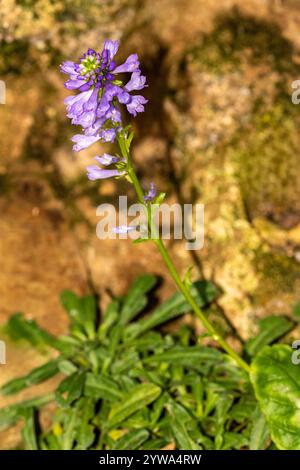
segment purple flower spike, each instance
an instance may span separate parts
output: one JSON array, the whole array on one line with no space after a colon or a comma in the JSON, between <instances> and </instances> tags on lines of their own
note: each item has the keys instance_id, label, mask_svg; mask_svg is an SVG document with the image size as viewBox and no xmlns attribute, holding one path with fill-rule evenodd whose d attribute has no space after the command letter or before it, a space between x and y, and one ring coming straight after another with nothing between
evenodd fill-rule
<instances>
[{"instance_id":1,"label":"purple flower spike","mask_svg":"<svg viewBox=\"0 0 300 470\"><path fill-rule=\"evenodd\" d=\"M69 75L69 79L65 82L65 87L71 90L78 90L76 94L65 99L67 114L73 124L80 126L83 134L78 133L71 140L76 143L73 147L74 151L80 151L90 146L99 140L106 142L114 142L118 132L122 130L121 106L125 105L128 112L134 116L143 111L147 101L142 95L133 95L132 92L143 89L146 85L146 77L141 75L137 54L131 54L124 63L118 66L114 59L119 47L119 41L105 40L101 54L90 47L77 63L66 61L61 64L60 68L63 73ZM118 78L118 73L132 73L126 85ZM109 164L107 159L99 162L105 165L118 162L112 159Z\"/></svg>"},{"instance_id":2,"label":"purple flower spike","mask_svg":"<svg viewBox=\"0 0 300 470\"><path fill-rule=\"evenodd\" d=\"M115 170L102 169L96 165L92 165L87 167L87 173L88 179L93 180L104 179L118 176L122 176L126 173L125 171L121 171L114 169Z\"/></svg>"},{"instance_id":3,"label":"purple flower spike","mask_svg":"<svg viewBox=\"0 0 300 470\"><path fill-rule=\"evenodd\" d=\"M144 197L144 199L146 202L151 201L156 197L157 192L155 186L153 182L150 183L150 188L148 192Z\"/></svg>"},{"instance_id":4,"label":"purple flower spike","mask_svg":"<svg viewBox=\"0 0 300 470\"><path fill-rule=\"evenodd\" d=\"M137 227L132 226L120 225L122 226L112 228L112 231L117 234L125 234L132 231L135 231Z\"/></svg>"}]
</instances>

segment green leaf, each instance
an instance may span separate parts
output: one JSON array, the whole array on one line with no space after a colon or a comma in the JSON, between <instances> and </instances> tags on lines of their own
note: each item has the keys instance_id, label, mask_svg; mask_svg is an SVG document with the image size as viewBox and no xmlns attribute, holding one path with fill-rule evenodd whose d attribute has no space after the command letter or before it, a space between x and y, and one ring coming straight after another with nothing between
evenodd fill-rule
<instances>
[{"instance_id":1,"label":"green leaf","mask_svg":"<svg viewBox=\"0 0 300 470\"><path fill-rule=\"evenodd\" d=\"M61 373L68 376L72 374L78 370L78 368L69 360L63 360L58 363L58 368Z\"/></svg>"},{"instance_id":2,"label":"green leaf","mask_svg":"<svg viewBox=\"0 0 300 470\"><path fill-rule=\"evenodd\" d=\"M292 310L294 317L298 320L296 321L300 321L300 302L298 302L293 306L293 310Z\"/></svg>"},{"instance_id":3,"label":"green leaf","mask_svg":"<svg viewBox=\"0 0 300 470\"><path fill-rule=\"evenodd\" d=\"M255 356L263 347L272 343L284 335L288 332L294 327L294 323L287 318L283 316L270 316L259 321L259 325L260 331L256 337L251 339L247 341L245 348L247 352L250 356Z\"/></svg>"},{"instance_id":4,"label":"green leaf","mask_svg":"<svg viewBox=\"0 0 300 470\"><path fill-rule=\"evenodd\" d=\"M269 430L264 416L261 411L257 405L255 412L253 413L252 420L253 421L250 438L250 445L249 443L250 450L265 450L267 442L270 438Z\"/></svg>"},{"instance_id":5,"label":"green leaf","mask_svg":"<svg viewBox=\"0 0 300 470\"><path fill-rule=\"evenodd\" d=\"M95 438L94 427L90 422L93 418L95 414L95 403L93 399L87 398L81 398L76 404L77 415L77 419L76 444L76 450L85 450L89 448L92 444Z\"/></svg>"},{"instance_id":6,"label":"green leaf","mask_svg":"<svg viewBox=\"0 0 300 470\"><path fill-rule=\"evenodd\" d=\"M82 317L82 323L85 330L89 338L94 340L95 336L97 316L97 304L95 296L90 295L80 298L80 310Z\"/></svg>"},{"instance_id":7,"label":"green leaf","mask_svg":"<svg viewBox=\"0 0 300 470\"><path fill-rule=\"evenodd\" d=\"M89 339L94 339L95 335L95 330L97 315L97 305L95 297L93 296L78 297L73 291L64 290L61 294L61 302L63 306L68 314L71 321L72 329L74 326L76 331L82 331L87 334Z\"/></svg>"},{"instance_id":8,"label":"green leaf","mask_svg":"<svg viewBox=\"0 0 300 470\"><path fill-rule=\"evenodd\" d=\"M40 383L56 375L59 371L58 364L58 360L51 360L43 365L32 370L28 375L14 379L3 385L0 390L3 395L7 395L16 393L20 391L29 386Z\"/></svg>"},{"instance_id":9,"label":"green leaf","mask_svg":"<svg viewBox=\"0 0 300 470\"><path fill-rule=\"evenodd\" d=\"M50 346L55 347L56 342L56 338L45 330L39 327L37 323L33 320L29 320L25 319L23 313L16 313L10 317L4 328L5 331L11 339L15 341L22 340L26 340L32 345L41 349L45 349L45 344Z\"/></svg>"},{"instance_id":10,"label":"green leaf","mask_svg":"<svg viewBox=\"0 0 300 470\"><path fill-rule=\"evenodd\" d=\"M123 325L127 323L131 320L143 310L147 304L148 300L145 294L151 290L157 282L157 278L155 276L148 274L141 276L135 280L124 300L121 312L121 322Z\"/></svg>"},{"instance_id":11,"label":"green leaf","mask_svg":"<svg viewBox=\"0 0 300 470\"><path fill-rule=\"evenodd\" d=\"M65 356L71 358L73 358L76 353L81 349L82 343L79 339L75 338L72 336L61 335L56 341L54 345L53 346L56 350L60 352Z\"/></svg>"},{"instance_id":12,"label":"green leaf","mask_svg":"<svg viewBox=\"0 0 300 470\"><path fill-rule=\"evenodd\" d=\"M22 435L24 442L25 446L25 450L38 450L37 438L36 433L36 426L35 422L34 409L30 408L28 408L21 414L24 419L25 424L22 430Z\"/></svg>"},{"instance_id":13,"label":"green leaf","mask_svg":"<svg viewBox=\"0 0 300 470\"><path fill-rule=\"evenodd\" d=\"M115 299L111 302L110 302L106 309L104 313L103 318L99 326L98 333L99 339L103 340L109 332L111 328L116 322L119 317L120 313L119 314L120 301L117 299Z\"/></svg>"},{"instance_id":14,"label":"green leaf","mask_svg":"<svg viewBox=\"0 0 300 470\"><path fill-rule=\"evenodd\" d=\"M215 445L217 450L220 450L225 445L224 438L224 429L226 421L229 415L228 414L230 408L231 408L233 401L233 396L226 393L220 393L216 405L216 409L214 417L215 417Z\"/></svg>"},{"instance_id":15,"label":"green leaf","mask_svg":"<svg viewBox=\"0 0 300 470\"><path fill-rule=\"evenodd\" d=\"M113 449L120 450L135 450L139 449L142 444L147 440L149 436L149 432L145 429L137 429L139 430L134 430L130 431L115 442Z\"/></svg>"},{"instance_id":16,"label":"green leaf","mask_svg":"<svg viewBox=\"0 0 300 470\"><path fill-rule=\"evenodd\" d=\"M64 425L64 431L62 437L62 450L70 450L74 447L74 443L77 430L77 410L74 406L74 408L69 409L65 417L66 417Z\"/></svg>"},{"instance_id":17,"label":"green leaf","mask_svg":"<svg viewBox=\"0 0 300 470\"><path fill-rule=\"evenodd\" d=\"M54 399L54 394L51 393L40 397L36 397L28 400L22 401L12 405L0 409L0 431L4 430L13 425L19 420L22 416L23 411L29 408L40 408Z\"/></svg>"},{"instance_id":18,"label":"green leaf","mask_svg":"<svg viewBox=\"0 0 300 470\"><path fill-rule=\"evenodd\" d=\"M84 392L86 396L95 398L99 399L101 398L110 401L119 401L122 397L122 393L116 383L111 379L107 377L101 376L97 376L88 372L85 385L85 392Z\"/></svg>"},{"instance_id":19,"label":"green leaf","mask_svg":"<svg viewBox=\"0 0 300 470\"><path fill-rule=\"evenodd\" d=\"M244 447L248 445L248 440L243 434L239 433L230 432L226 432L224 433L223 444L220 450L239 450Z\"/></svg>"},{"instance_id":20,"label":"green leaf","mask_svg":"<svg viewBox=\"0 0 300 470\"><path fill-rule=\"evenodd\" d=\"M158 398L161 392L161 388L156 385L149 383L144 383L136 386L131 390L129 394L125 396L121 402L113 406L110 411L108 418L108 426L111 428L116 426L126 419L134 413L142 409L154 401Z\"/></svg>"},{"instance_id":21,"label":"green leaf","mask_svg":"<svg viewBox=\"0 0 300 470\"><path fill-rule=\"evenodd\" d=\"M153 204L160 206L164 199L165 199L166 195L166 193L164 192L160 192L156 198L154 199Z\"/></svg>"},{"instance_id":22,"label":"green leaf","mask_svg":"<svg viewBox=\"0 0 300 470\"><path fill-rule=\"evenodd\" d=\"M175 346L168 349L167 351L150 356L144 360L145 363L162 362L169 362L173 363L177 365L191 366L195 365L199 365L203 362L209 362L213 363L222 360L222 353L215 349L209 347L201 346L191 346L185 347L179 346Z\"/></svg>"},{"instance_id":23,"label":"green leaf","mask_svg":"<svg viewBox=\"0 0 300 470\"><path fill-rule=\"evenodd\" d=\"M169 299L162 304L146 318L141 320L137 323L129 325L127 328L127 332L126 336L129 339L135 338L145 331L150 330L185 313L189 311L191 308L181 293L176 293ZM208 304L216 298L218 294L218 290L212 283L205 281L199 281L194 283L191 289L191 293L194 297L198 305L202 307Z\"/></svg>"},{"instance_id":24,"label":"green leaf","mask_svg":"<svg viewBox=\"0 0 300 470\"><path fill-rule=\"evenodd\" d=\"M271 347L266 345L255 358L251 365L251 370L250 377L254 387L255 393L260 405L261 409L264 414L269 427L272 439L278 448L284 450L300 450L300 371L299 367L293 364L291 359L292 353L291 348L285 345L276 345Z\"/></svg>"},{"instance_id":25,"label":"green leaf","mask_svg":"<svg viewBox=\"0 0 300 470\"><path fill-rule=\"evenodd\" d=\"M193 265L186 270L183 281L187 289L190 290L191 286L192 286L192 282L191 278L192 274L192 271L194 267Z\"/></svg>"},{"instance_id":26,"label":"green leaf","mask_svg":"<svg viewBox=\"0 0 300 470\"><path fill-rule=\"evenodd\" d=\"M170 411L172 418L170 423L174 438L177 443L178 450L198 450L202 448L196 444L189 435L185 425L176 412L174 408L171 408Z\"/></svg>"},{"instance_id":27,"label":"green leaf","mask_svg":"<svg viewBox=\"0 0 300 470\"><path fill-rule=\"evenodd\" d=\"M82 395L86 377L86 372L75 372L64 379L60 384L56 390L55 394L57 402L63 407L68 406L75 400L79 398Z\"/></svg>"},{"instance_id":28,"label":"green leaf","mask_svg":"<svg viewBox=\"0 0 300 470\"><path fill-rule=\"evenodd\" d=\"M158 439L160 438L154 439L156 438L152 439L151 439L144 443L144 444L142 447L143 450L160 450L162 449L169 444L170 444L170 440L164 438Z\"/></svg>"},{"instance_id":29,"label":"green leaf","mask_svg":"<svg viewBox=\"0 0 300 470\"><path fill-rule=\"evenodd\" d=\"M139 244L151 241L151 239L149 236L148 238L144 237L139 237L141 238L138 238L134 240L133 241L132 243L136 245Z\"/></svg>"}]
</instances>

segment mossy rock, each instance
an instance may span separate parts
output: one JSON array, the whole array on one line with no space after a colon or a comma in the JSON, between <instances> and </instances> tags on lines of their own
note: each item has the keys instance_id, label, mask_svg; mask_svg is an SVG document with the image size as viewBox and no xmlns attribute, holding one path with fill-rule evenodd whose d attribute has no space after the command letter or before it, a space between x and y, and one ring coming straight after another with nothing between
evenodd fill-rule
<instances>
[{"instance_id":1,"label":"mossy rock","mask_svg":"<svg viewBox=\"0 0 300 470\"><path fill-rule=\"evenodd\" d=\"M259 274L260 280L258 288L255 295L255 303L262 304L273 296L278 294L278 292L289 294L295 292L297 289L297 281L299 281L299 265L295 259L278 252L276 253L262 248L256 252L253 262Z\"/></svg>"},{"instance_id":2,"label":"mossy rock","mask_svg":"<svg viewBox=\"0 0 300 470\"><path fill-rule=\"evenodd\" d=\"M260 113L256 112L253 117L251 127L242 131L239 135L238 145L235 150L235 156L237 163L237 176L239 180L241 192L247 213L250 219L260 216L264 216L287 229L297 225L300 221L300 196L299 161L298 149L300 144L299 125L299 118L289 111L288 107L277 102L273 107Z\"/></svg>"}]
</instances>

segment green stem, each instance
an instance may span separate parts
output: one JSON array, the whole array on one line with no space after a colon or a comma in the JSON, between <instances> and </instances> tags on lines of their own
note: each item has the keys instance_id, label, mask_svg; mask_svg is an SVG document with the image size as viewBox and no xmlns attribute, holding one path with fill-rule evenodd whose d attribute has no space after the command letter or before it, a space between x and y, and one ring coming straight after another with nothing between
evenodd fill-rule
<instances>
[{"instance_id":1,"label":"green stem","mask_svg":"<svg viewBox=\"0 0 300 470\"><path fill-rule=\"evenodd\" d=\"M163 242L156 231L155 226L152 222L151 205L145 204L144 197L144 192L132 164L131 158L125 142L120 142L122 137L118 140L123 157L127 159L127 171L138 197L139 202L147 208L148 225L152 237L154 228L155 231L153 239L173 279L179 290L192 308L197 317L201 320L202 323L214 340L216 340L220 345L236 363L248 373L250 372L250 367L229 345L210 322L201 309L182 280Z\"/></svg>"}]
</instances>

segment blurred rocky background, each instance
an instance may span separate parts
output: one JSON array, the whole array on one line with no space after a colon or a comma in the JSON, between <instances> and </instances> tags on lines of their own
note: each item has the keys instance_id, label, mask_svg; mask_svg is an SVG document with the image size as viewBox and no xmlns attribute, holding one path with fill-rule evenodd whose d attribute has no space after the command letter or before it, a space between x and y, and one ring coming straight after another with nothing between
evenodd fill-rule
<instances>
[{"instance_id":1,"label":"blurred rocky background","mask_svg":"<svg viewBox=\"0 0 300 470\"><path fill-rule=\"evenodd\" d=\"M134 246L130 240L98 240L94 231L97 223L96 206L105 201L117 203L117 196L126 192L134 202L134 196L127 184L108 180L99 185L86 180L85 165L91 162L96 148L75 155L69 139L74 131L65 115L63 100L68 93L63 87L64 77L59 71L59 64L66 59L75 60L89 47L101 49L104 38L121 39L120 61L129 53L138 52L149 84L146 112L134 121L135 135L134 153L138 170L144 184L155 181L159 189L167 192L170 202L205 203L205 245L201 251L186 251L183 241L169 241L169 248L181 273L195 263L194 278L204 277L215 282L224 292L210 313L229 336L235 330L242 341L255 332L258 319L270 314L289 313L293 304L300 298L300 191L299 153L300 143L300 108L291 102L292 82L300 77L300 0L133 0L0 0L0 79L6 83L6 105L0 105L0 235L0 323L4 323L13 312L21 311L55 333L66 332L66 318L59 304L59 292L67 287L79 293L95 292L104 305L109 294L122 294L137 275L146 271L161 275L160 298L165 298L174 288L155 248L149 243ZM7 365L1 367L0 383L45 360L24 347L8 344ZM1 448L15 444L15 435L2 437ZM238 346L232 335L232 344Z\"/></svg>"}]
</instances>

